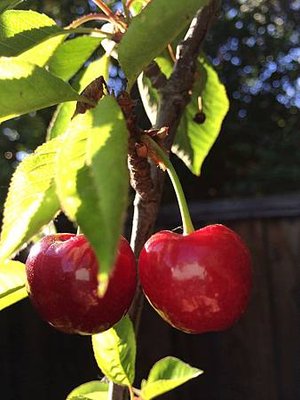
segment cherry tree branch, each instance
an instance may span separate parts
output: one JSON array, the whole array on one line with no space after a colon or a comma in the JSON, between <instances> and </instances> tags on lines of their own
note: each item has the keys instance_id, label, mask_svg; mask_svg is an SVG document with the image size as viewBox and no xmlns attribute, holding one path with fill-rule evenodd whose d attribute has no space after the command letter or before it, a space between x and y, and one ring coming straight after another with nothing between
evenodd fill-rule
<instances>
[{"instance_id":1,"label":"cherry tree branch","mask_svg":"<svg viewBox=\"0 0 300 400\"><path fill-rule=\"evenodd\" d=\"M178 46L176 60L173 71L169 79L163 75L156 64L152 63L146 71L147 75L155 85L160 95L161 99L155 126L153 128L169 127L169 133L164 143L165 147L170 150L182 115L190 99L195 77L197 59L200 53L206 35L218 14L220 4L220 0L212 0L209 5L199 10L192 22L188 31L182 43ZM134 212L132 224L131 245L137 259L144 244L152 233L157 216L161 199L164 181L164 173L152 163L150 167L141 162L142 169L134 172L143 178L143 182L147 182L148 191L136 191L134 203ZM129 313L137 332L138 330L144 299L140 285ZM125 400L127 397L127 388L123 388L119 386L114 385L112 400ZM133 158L139 156L132 153Z\"/></svg>"},{"instance_id":2,"label":"cherry tree branch","mask_svg":"<svg viewBox=\"0 0 300 400\"><path fill-rule=\"evenodd\" d=\"M167 149L170 150L182 115L186 107L190 100L192 87L194 83L197 60L199 55L206 35L212 23L218 15L220 0L212 0L210 4L199 11L192 22L184 40L178 47L178 51L177 60L170 78L165 82L159 70L157 73L163 83L158 89L161 97L156 123L154 127L158 129L165 126L169 127L169 133L164 144ZM149 178L152 182L152 189L145 193L141 194L137 192L134 203L134 207L133 226L131 240L131 245L137 258L145 242L151 234L157 216L163 185L162 173L157 167L152 165Z\"/></svg>"}]
</instances>

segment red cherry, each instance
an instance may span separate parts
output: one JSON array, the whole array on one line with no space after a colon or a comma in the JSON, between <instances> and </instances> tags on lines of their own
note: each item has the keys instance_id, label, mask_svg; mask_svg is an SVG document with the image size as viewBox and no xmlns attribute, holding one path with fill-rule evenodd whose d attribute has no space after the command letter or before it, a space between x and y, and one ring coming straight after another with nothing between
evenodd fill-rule
<instances>
[{"instance_id":1,"label":"red cherry","mask_svg":"<svg viewBox=\"0 0 300 400\"><path fill-rule=\"evenodd\" d=\"M152 236L146 243L139 257L139 266L140 280L145 294L150 302L160 315L164 319L174 327L188 333L199 333L224 330L230 327L244 312L248 302L252 283L251 258L247 247L236 233L222 225L211 225L184 236L168 231L162 231Z\"/></svg>"},{"instance_id":2,"label":"red cherry","mask_svg":"<svg viewBox=\"0 0 300 400\"><path fill-rule=\"evenodd\" d=\"M95 254L87 240L83 235L65 234L48 235L33 246L26 262L26 270L29 295L34 305L42 317L57 329L66 333L93 334L107 330L121 319L130 306L136 289L136 265L134 255L127 241L121 236L115 265L109 279L108 287L103 297L99 297L97 293L98 281L97 282L98 266Z\"/></svg>"}]
</instances>

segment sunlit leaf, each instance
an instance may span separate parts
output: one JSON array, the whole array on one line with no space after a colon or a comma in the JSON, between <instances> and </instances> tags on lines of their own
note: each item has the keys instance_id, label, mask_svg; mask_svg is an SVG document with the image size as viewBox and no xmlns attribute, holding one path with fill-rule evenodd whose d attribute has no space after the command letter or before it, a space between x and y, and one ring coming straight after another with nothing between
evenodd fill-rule
<instances>
[{"instance_id":1,"label":"sunlit leaf","mask_svg":"<svg viewBox=\"0 0 300 400\"><path fill-rule=\"evenodd\" d=\"M216 72L206 59L202 56L198 58L197 77L193 89L191 100L185 110L179 125L172 150L177 156L183 160L193 174L200 175L202 164L220 132L222 123L229 109L229 103L224 85L220 81ZM159 96L157 91L153 88L149 79L143 73L138 80L138 84L145 110L152 124L155 124L159 105ZM168 77L172 71L172 64L166 55L160 55L156 60L163 71ZM201 97L202 109L206 120L202 123L195 122L195 117L199 111L199 96Z\"/></svg>"},{"instance_id":2,"label":"sunlit leaf","mask_svg":"<svg viewBox=\"0 0 300 400\"><path fill-rule=\"evenodd\" d=\"M133 16L135 16L140 13L145 6L149 3L149 0L135 0L131 2L130 7L130 11Z\"/></svg>"},{"instance_id":3,"label":"sunlit leaf","mask_svg":"<svg viewBox=\"0 0 300 400\"><path fill-rule=\"evenodd\" d=\"M167 392L173 389L198 376L204 372L189 365L174 357L166 357L157 362L153 367L150 372L147 380L142 382L141 398L144 400L150 400Z\"/></svg>"},{"instance_id":4,"label":"sunlit leaf","mask_svg":"<svg viewBox=\"0 0 300 400\"><path fill-rule=\"evenodd\" d=\"M70 124L58 155L56 178L57 190L63 209L70 219L79 225L96 252L100 268L100 280L105 284L114 261L119 240L123 225L124 213L127 207L128 183L127 155L128 139L127 129L123 115L115 99L111 96L106 96L99 103L97 107L75 117Z\"/></svg>"},{"instance_id":5,"label":"sunlit leaf","mask_svg":"<svg viewBox=\"0 0 300 400\"><path fill-rule=\"evenodd\" d=\"M59 105L54 115L48 130L47 135L48 140L55 137L59 136L65 132L70 122L75 110L76 106L76 102L68 102ZM107 82L108 79L109 57L104 54L101 58L90 63L79 78L74 84L74 87L79 93L95 79L102 75Z\"/></svg>"},{"instance_id":6,"label":"sunlit leaf","mask_svg":"<svg viewBox=\"0 0 300 400\"><path fill-rule=\"evenodd\" d=\"M16 116L47 107L62 102L81 99L79 94L68 84L50 73L46 70L35 65L22 61L11 58L4 58L3 56L0 60L0 122L10 119Z\"/></svg>"},{"instance_id":7,"label":"sunlit leaf","mask_svg":"<svg viewBox=\"0 0 300 400\"><path fill-rule=\"evenodd\" d=\"M147 65L166 48L169 43L190 23L197 10L209 3L210 0L173 0L170 7L170 2L164 0L156 0L149 3L132 21L119 46L119 60L129 82L130 88L138 76Z\"/></svg>"},{"instance_id":8,"label":"sunlit leaf","mask_svg":"<svg viewBox=\"0 0 300 400\"><path fill-rule=\"evenodd\" d=\"M42 227L51 221L59 210L59 203L55 192L54 183L54 162L57 149L59 146L59 139L55 139L37 148L34 153L26 157L19 165L12 178L7 198L5 203L4 212L3 224L0 241L0 259L5 259L10 257L33 237Z\"/></svg>"},{"instance_id":9,"label":"sunlit leaf","mask_svg":"<svg viewBox=\"0 0 300 400\"><path fill-rule=\"evenodd\" d=\"M92 336L92 341L95 358L99 367L108 379L118 384L129 386L133 384L135 373L135 369L136 347L134 329L128 315L112 328L104 332Z\"/></svg>"},{"instance_id":10,"label":"sunlit leaf","mask_svg":"<svg viewBox=\"0 0 300 400\"><path fill-rule=\"evenodd\" d=\"M92 381L83 384L74 389L67 397L66 400L108 400L108 383L103 382L99 381Z\"/></svg>"},{"instance_id":11,"label":"sunlit leaf","mask_svg":"<svg viewBox=\"0 0 300 400\"><path fill-rule=\"evenodd\" d=\"M202 164L218 136L220 132L222 123L229 109L229 103L224 85L220 81L217 74L211 65L204 58L200 58L198 64L198 78L194 86L192 98L186 109L179 125L172 150L178 157L182 159L194 174L200 175ZM201 98L205 119L204 123L198 123L193 120L199 111L198 104L198 96L201 96Z\"/></svg>"},{"instance_id":12,"label":"sunlit leaf","mask_svg":"<svg viewBox=\"0 0 300 400\"><path fill-rule=\"evenodd\" d=\"M25 270L25 266L23 263L16 261L7 261L0 264L0 310L1 310L13 304L26 297L27 297L27 292L25 286L26 279Z\"/></svg>"},{"instance_id":13,"label":"sunlit leaf","mask_svg":"<svg viewBox=\"0 0 300 400\"><path fill-rule=\"evenodd\" d=\"M62 103L58 105L53 116L51 121L48 127L47 136L47 140L50 140L63 134L64 134L74 114L76 107L76 102L65 102L67 103Z\"/></svg>"},{"instance_id":14,"label":"sunlit leaf","mask_svg":"<svg viewBox=\"0 0 300 400\"><path fill-rule=\"evenodd\" d=\"M56 25L55 21L44 14L29 10L9 10L0 15L0 56L15 56L28 50L36 45L53 36L63 32L63 29Z\"/></svg>"},{"instance_id":15,"label":"sunlit leaf","mask_svg":"<svg viewBox=\"0 0 300 400\"><path fill-rule=\"evenodd\" d=\"M156 122L160 99L157 90L153 88L152 84L149 78L143 73L138 77L138 87L145 111L152 125L155 125Z\"/></svg>"},{"instance_id":16,"label":"sunlit leaf","mask_svg":"<svg viewBox=\"0 0 300 400\"><path fill-rule=\"evenodd\" d=\"M52 56L49 62L49 71L66 81L68 81L82 66L97 48L100 44L103 38L88 36L81 36L73 39L68 40L61 44L56 50Z\"/></svg>"},{"instance_id":17,"label":"sunlit leaf","mask_svg":"<svg viewBox=\"0 0 300 400\"><path fill-rule=\"evenodd\" d=\"M58 46L64 41L65 37L63 35L59 35L50 38L43 41L39 44L25 51L15 58L17 60L21 60L26 61L39 66L43 67L46 65Z\"/></svg>"}]
</instances>

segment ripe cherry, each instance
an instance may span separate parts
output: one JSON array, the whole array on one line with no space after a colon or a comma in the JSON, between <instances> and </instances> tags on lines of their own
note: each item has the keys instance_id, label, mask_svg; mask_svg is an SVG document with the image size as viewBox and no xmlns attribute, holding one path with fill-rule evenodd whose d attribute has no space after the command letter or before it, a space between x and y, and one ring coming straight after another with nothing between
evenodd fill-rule
<instances>
[{"instance_id":1,"label":"ripe cherry","mask_svg":"<svg viewBox=\"0 0 300 400\"><path fill-rule=\"evenodd\" d=\"M66 333L93 334L106 330L119 321L128 310L132 301L136 287L136 265L134 255L127 241L121 236L117 256L108 284L107 289L103 297L99 297L97 290L98 286L97 276L98 272L98 266L95 254L84 235L64 234L56 234L47 236L33 246L26 262L26 270L29 294L32 302L42 317L57 329Z\"/></svg>"},{"instance_id":2,"label":"ripe cherry","mask_svg":"<svg viewBox=\"0 0 300 400\"><path fill-rule=\"evenodd\" d=\"M139 257L139 270L141 283L145 294L160 316L176 328L188 333L201 333L211 331L220 331L229 328L244 312L248 302L250 293L252 278L250 254L246 246L237 234L223 225L211 225L186 235L182 235L167 231L162 231L152 236L146 243Z\"/></svg>"}]
</instances>

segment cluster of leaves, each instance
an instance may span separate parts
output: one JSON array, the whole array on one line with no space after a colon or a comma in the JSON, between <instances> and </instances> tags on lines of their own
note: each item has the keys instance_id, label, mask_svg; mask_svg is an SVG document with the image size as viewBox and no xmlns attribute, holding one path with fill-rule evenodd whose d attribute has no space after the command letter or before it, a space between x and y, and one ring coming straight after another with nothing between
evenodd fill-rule
<instances>
[{"instance_id":1,"label":"cluster of leaves","mask_svg":"<svg viewBox=\"0 0 300 400\"><path fill-rule=\"evenodd\" d=\"M157 362L152 368L147 379L142 381L141 390L133 388L133 384L135 376L136 343L132 324L129 318L125 317L122 321L108 331L93 336L92 341L95 358L98 365L109 381L121 385L127 386L132 394L134 393L138 398L145 400L150 400L167 392L200 375L203 371L192 367L178 359L174 357L167 357ZM73 390L68 396L66 400L106 400L109 389L109 384L102 381L93 381L82 385Z\"/></svg>"},{"instance_id":2,"label":"cluster of leaves","mask_svg":"<svg viewBox=\"0 0 300 400\"><path fill-rule=\"evenodd\" d=\"M220 136L208 157L200 179L196 179L184 169L180 163L176 165L184 179L186 192L191 197L207 196L216 197L276 193L297 190L299 178L299 152L297 152L297 123L299 88L299 64L297 60L297 50L299 39L299 23L298 2L291 0L279 0L271 2L264 0L256 1L222 0L221 17L213 29L205 49L214 67L225 82L231 105ZM16 165L25 153L36 148L43 140L50 114L47 109L36 114L8 121L2 124L0 164L1 173L0 204L3 204L9 179ZM34 0L27 0L22 6L46 13L63 25L70 23L76 17L95 10L93 3L82 0L73 1L69 0L47 2ZM278 163L278 154L282 162ZM271 118L265 119L266 113Z\"/></svg>"},{"instance_id":3,"label":"cluster of leaves","mask_svg":"<svg viewBox=\"0 0 300 400\"><path fill-rule=\"evenodd\" d=\"M0 17L2 39L0 43L1 67L0 87L3 97L0 101L0 121L5 121L19 115L60 103L48 129L47 142L21 163L13 177L6 202L1 238L0 257L5 260L10 257L27 242L62 209L70 219L79 225L93 246L100 261L102 278L104 283L114 258L118 238L122 228L123 215L127 205L128 175L126 162L128 133L122 112L113 96L106 96L95 108L73 118L76 101L90 101L77 93L100 74L107 78L109 58L104 54L101 58L90 63L83 73L76 77L71 87L69 82L103 40L103 34L77 36L69 40L64 40L67 35L80 32L75 29L63 29L47 16L32 11L14 10L4 10ZM155 58L163 71L168 77L172 70L172 63L164 50L185 28L199 7L199 1L192 0L188 3L169 8L164 1L156 1L144 9L131 23L118 48L119 61L127 78L129 90L142 70ZM213 70L203 56L199 60L199 81L195 87L195 95L187 108L174 145L175 152L183 158L194 173L198 174L202 163L218 134L220 126L228 107L226 93ZM199 125L191 119L197 110L197 100L200 95L204 98L205 124ZM153 92L157 110L159 99L148 81L146 93ZM140 91L147 110L150 97ZM159 32L150 41L148 32ZM151 110L149 117L154 121L155 113ZM97 207L96 217L89 211ZM165 19L156 19L162 13ZM23 197L16 195L21 189ZM100 237L98 227L103 227ZM138 51L147 47L148 52ZM11 97L5 99L9 91ZM113 201L119 198L118 205ZM106 234L103 241L103 230Z\"/></svg>"},{"instance_id":4,"label":"cluster of leaves","mask_svg":"<svg viewBox=\"0 0 300 400\"><path fill-rule=\"evenodd\" d=\"M111 55L117 58L127 79L127 90L130 90L149 63L155 59L167 77L172 73L173 61L166 53L166 47L174 42L186 29L199 7L207 5L208 0L175 1L171 8L165 0L155 0L144 7L149 1L131 2L131 7L128 11L135 15L127 29L119 32L123 37L113 52L107 53L102 49L100 57L90 60L91 55L102 45L105 50L108 41L116 46L104 31L81 27L77 24L64 28L49 17L36 11L11 9L20 1L6 0L0 7L0 122L58 105L48 128L46 141L20 163L13 175L5 204L0 244L0 291L1 309L6 307L26 296L24 266L16 261L8 261L63 210L70 220L79 226L93 247L99 262L101 290L105 290L110 270L113 264L126 210L129 185L127 158L129 134L124 116L115 96L107 93L97 104L81 93L84 88L100 76L107 80ZM184 160L193 173L199 174L202 163L217 136L228 106L225 89L203 54L198 63L197 77L192 100L186 111L177 135L173 150ZM128 317L111 330L93 337L95 356L99 366L110 381L128 386L133 397L135 348L134 333ZM147 381L143 382L139 397L145 400L155 397L198 375L199 371L173 358L167 358L154 366ZM141 77L141 95L150 119L154 120L160 99L150 83ZM102 383L91 383L72 394L71 398L93 398L101 392L107 393L107 386ZM198 110L198 98L203 99L206 120L201 126L191 119ZM82 114L77 114L77 102L88 105L88 110Z\"/></svg>"}]
</instances>

